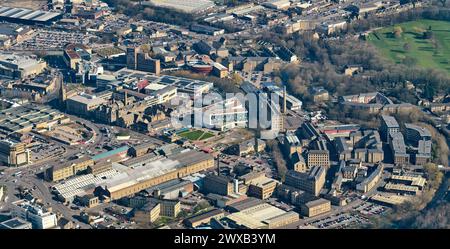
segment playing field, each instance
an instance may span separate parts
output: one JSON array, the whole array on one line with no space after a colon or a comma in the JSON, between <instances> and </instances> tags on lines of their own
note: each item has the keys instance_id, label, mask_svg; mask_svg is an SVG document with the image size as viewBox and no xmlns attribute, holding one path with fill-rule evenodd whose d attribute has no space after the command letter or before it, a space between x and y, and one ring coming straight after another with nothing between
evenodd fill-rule
<instances>
[{"instance_id":1,"label":"playing field","mask_svg":"<svg viewBox=\"0 0 450 249\"><path fill-rule=\"evenodd\" d=\"M446 21L441 21L427 20L423 19L417 21L407 22L393 26L374 31L369 35L368 40L378 48L387 57L397 63L405 63L405 58L413 58L417 66L428 68L440 69L450 74L450 22ZM423 33L431 27L431 28L433 38L429 39L424 39ZM395 27L401 27L400 35L394 35L394 31Z\"/></svg>"},{"instance_id":2,"label":"playing field","mask_svg":"<svg viewBox=\"0 0 450 249\"><path fill-rule=\"evenodd\" d=\"M192 131L186 131L179 134L179 136L184 137L190 140L203 140L214 136L214 134L208 132L204 132L200 130L196 130Z\"/></svg>"}]
</instances>

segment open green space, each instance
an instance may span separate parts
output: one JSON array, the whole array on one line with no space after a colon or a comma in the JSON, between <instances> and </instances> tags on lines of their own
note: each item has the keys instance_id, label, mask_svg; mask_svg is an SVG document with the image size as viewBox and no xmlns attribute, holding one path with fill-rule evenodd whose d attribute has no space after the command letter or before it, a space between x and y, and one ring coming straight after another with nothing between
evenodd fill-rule
<instances>
[{"instance_id":1,"label":"open green space","mask_svg":"<svg viewBox=\"0 0 450 249\"><path fill-rule=\"evenodd\" d=\"M450 21L441 21L422 19L422 20L407 22L377 30L370 33L368 40L380 50L382 54L397 63L409 66L417 66L425 68L431 68L441 70L447 72L450 76Z\"/></svg>"},{"instance_id":2,"label":"open green space","mask_svg":"<svg viewBox=\"0 0 450 249\"><path fill-rule=\"evenodd\" d=\"M214 134L207 132L206 132L199 130L195 130L191 131L186 131L179 134L179 136L186 138L190 140L203 140L214 136Z\"/></svg>"}]
</instances>

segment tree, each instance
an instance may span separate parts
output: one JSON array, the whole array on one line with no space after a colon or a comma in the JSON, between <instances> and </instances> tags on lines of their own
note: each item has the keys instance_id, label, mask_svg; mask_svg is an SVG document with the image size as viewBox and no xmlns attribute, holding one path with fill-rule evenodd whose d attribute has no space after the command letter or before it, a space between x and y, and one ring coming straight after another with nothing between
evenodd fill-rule
<instances>
[{"instance_id":1,"label":"tree","mask_svg":"<svg viewBox=\"0 0 450 249\"><path fill-rule=\"evenodd\" d=\"M268 148L272 154L275 163L277 168L277 171L278 175L283 182L285 178L285 174L286 174L288 170L286 162L283 157L283 155L278 143L279 142L275 139L276 140L267 141Z\"/></svg>"},{"instance_id":2,"label":"tree","mask_svg":"<svg viewBox=\"0 0 450 249\"><path fill-rule=\"evenodd\" d=\"M238 74L237 73L233 73L231 77L232 80L235 84L240 85L243 81L242 77Z\"/></svg>"},{"instance_id":3,"label":"tree","mask_svg":"<svg viewBox=\"0 0 450 249\"><path fill-rule=\"evenodd\" d=\"M441 183L443 178L443 174L439 169L436 164L432 163L428 163L424 165L424 170L428 180L428 185L430 188L435 190L438 189Z\"/></svg>"},{"instance_id":4,"label":"tree","mask_svg":"<svg viewBox=\"0 0 450 249\"><path fill-rule=\"evenodd\" d=\"M409 43L405 43L403 46L403 49L406 51L410 51L411 45Z\"/></svg>"},{"instance_id":5,"label":"tree","mask_svg":"<svg viewBox=\"0 0 450 249\"><path fill-rule=\"evenodd\" d=\"M210 203L207 201L203 201L199 202L194 208L193 211L194 214L209 208L211 207Z\"/></svg>"},{"instance_id":6,"label":"tree","mask_svg":"<svg viewBox=\"0 0 450 249\"><path fill-rule=\"evenodd\" d=\"M423 39L432 39L434 36L432 29L432 28L430 25L429 27L423 34Z\"/></svg>"},{"instance_id":7,"label":"tree","mask_svg":"<svg viewBox=\"0 0 450 249\"><path fill-rule=\"evenodd\" d=\"M427 210L426 212L422 213L414 218L413 222L409 228L424 229L448 229L450 223L449 219L450 215L450 203L443 203L435 208Z\"/></svg>"},{"instance_id":8,"label":"tree","mask_svg":"<svg viewBox=\"0 0 450 249\"><path fill-rule=\"evenodd\" d=\"M400 26L396 26L395 28L394 26L394 30L393 33L395 37L396 38L400 38L403 32L403 30Z\"/></svg>"},{"instance_id":9,"label":"tree","mask_svg":"<svg viewBox=\"0 0 450 249\"><path fill-rule=\"evenodd\" d=\"M441 3L444 8L446 4L446 2L448 0L439 0Z\"/></svg>"}]
</instances>

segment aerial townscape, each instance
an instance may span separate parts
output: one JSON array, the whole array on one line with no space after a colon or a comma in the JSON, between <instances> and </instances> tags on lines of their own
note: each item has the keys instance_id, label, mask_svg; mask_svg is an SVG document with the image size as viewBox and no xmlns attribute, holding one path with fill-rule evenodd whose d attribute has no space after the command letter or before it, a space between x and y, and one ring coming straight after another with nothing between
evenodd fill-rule
<instances>
[{"instance_id":1,"label":"aerial townscape","mask_svg":"<svg viewBox=\"0 0 450 249\"><path fill-rule=\"evenodd\" d=\"M293 229L450 228L450 154L450 1L437 0L0 0L0 229Z\"/></svg>"}]
</instances>

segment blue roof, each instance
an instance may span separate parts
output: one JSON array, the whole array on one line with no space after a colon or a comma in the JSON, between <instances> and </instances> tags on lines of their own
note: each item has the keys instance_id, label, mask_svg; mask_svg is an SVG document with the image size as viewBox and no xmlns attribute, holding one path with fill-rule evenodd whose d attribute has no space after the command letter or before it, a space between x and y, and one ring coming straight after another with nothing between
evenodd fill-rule
<instances>
[{"instance_id":1,"label":"blue roof","mask_svg":"<svg viewBox=\"0 0 450 249\"><path fill-rule=\"evenodd\" d=\"M96 161L106 158L107 158L116 154L126 151L128 151L129 147L130 146L123 146L109 151L98 154L92 157L93 160Z\"/></svg>"}]
</instances>

